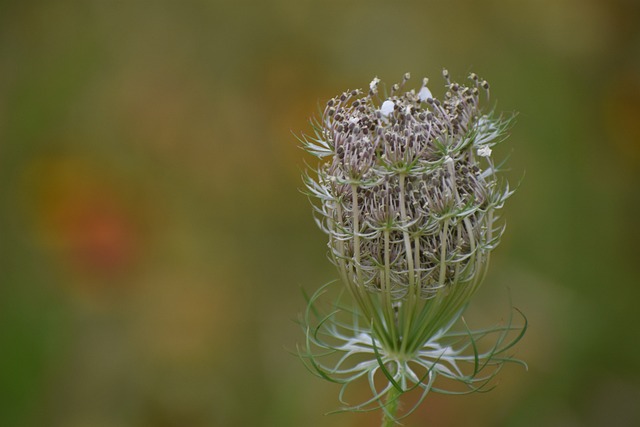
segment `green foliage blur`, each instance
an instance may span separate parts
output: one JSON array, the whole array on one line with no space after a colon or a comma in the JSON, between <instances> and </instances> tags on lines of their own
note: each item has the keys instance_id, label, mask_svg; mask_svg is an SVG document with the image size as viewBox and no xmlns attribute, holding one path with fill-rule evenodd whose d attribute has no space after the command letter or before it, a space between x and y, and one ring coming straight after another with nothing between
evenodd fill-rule
<instances>
[{"instance_id":1,"label":"green foliage blur","mask_svg":"<svg viewBox=\"0 0 640 427\"><path fill-rule=\"evenodd\" d=\"M509 299L530 318L530 330L515 351L531 368L506 367L492 392L461 397L431 395L406 426L640 426L640 349L638 256L640 192L640 4L631 0L475 0L367 1L307 0L7 1L0 1L0 427L376 426L381 414L322 415L338 406L336 387L311 376L291 353L303 335L294 321L305 305L300 288L311 292L337 275L326 258L326 239L315 225L299 178L308 158L292 134L310 131L308 120L328 98L348 88L366 87L375 75L390 84L410 70L415 87L427 75L433 95L443 95L442 66L460 81L472 70L489 81L496 110L519 113L510 141L499 148L498 156L509 157L510 182L520 187L504 211L508 228L483 287L469 311L468 322L477 327L494 325L509 315Z\"/></svg>"}]
</instances>

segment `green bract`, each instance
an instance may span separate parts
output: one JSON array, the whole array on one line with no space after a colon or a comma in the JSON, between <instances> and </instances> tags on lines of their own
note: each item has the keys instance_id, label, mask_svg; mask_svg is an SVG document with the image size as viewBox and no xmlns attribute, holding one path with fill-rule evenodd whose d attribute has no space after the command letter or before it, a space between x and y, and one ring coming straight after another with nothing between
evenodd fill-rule
<instances>
[{"instance_id":1,"label":"green bract","mask_svg":"<svg viewBox=\"0 0 640 427\"><path fill-rule=\"evenodd\" d=\"M401 92L409 74L384 97L379 94L377 77L372 81L367 92L354 89L328 101L320 119L314 125L315 136L301 139L306 150L321 159L317 170L305 176L306 187L313 200L318 224L329 237L330 258L335 265L353 303L337 302L328 314L320 314L315 306L327 287L322 288L312 297L302 323L307 335L305 348L299 351L314 373L344 385L340 397L347 410L362 410L383 407L390 418L398 419L389 409L400 394L415 388L422 389L422 399L431 390L442 391L433 384L438 376L462 381L473 391L483 387L496 371L480 376L480 371L488 365L497 366L510 359L503 355L525 332L507 341L512 324L483 331L455 333L451 331L485 276L491 252L498 244L504 228L498 221L498 212L512 193L491 156L493 146L504 140L509 121L480 109L480 92L488 92L489 84L472 74L470 87L451 82L445 70L447 92L443 101L433 98L424 78L421 89ZM346 387L361 378L367 380L372 393L371 400L351 406L343 400ZM497 334L496 344L486 351L478 351L477 340L491 333Z\"/></svg>"}]
</instances>

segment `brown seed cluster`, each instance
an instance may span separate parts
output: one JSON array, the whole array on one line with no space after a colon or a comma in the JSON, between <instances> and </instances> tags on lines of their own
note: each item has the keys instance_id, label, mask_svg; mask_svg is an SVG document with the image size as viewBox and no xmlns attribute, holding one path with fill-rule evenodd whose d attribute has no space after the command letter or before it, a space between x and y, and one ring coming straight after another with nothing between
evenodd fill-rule
<instances>
[{"instance_id":1,"label":"brown seed cluster","mask_svg":"<svg viewBox=\"0 0 640 427\"><path fill-rule=\"evenodd\" d=\"M480 106L481 94L488 96L489 84L472 73L469 86L451 82L445 70L446 92L442 101L432 97L425 78L419 90L401 91L409 79L408 73L399 84L394 84L387 96L381 96L377 77L372 81L368 91L354 90L329 100L316 127L316 137L304 140L306 149L324 160L317 169L317 179L307 178L307 188L320 201L316 206L320 226L329 236L330 255L348 286L355 292L385 292L396 302L411 294L427 300L442 291L447 292L453 287L476 287L484 273L490 250L497 244L502 230L496 226L495 210L500 208L511 191L502 187L491 157L491 148L502 139L507 122L483 112Z\"/></svg>"}]
</instances>

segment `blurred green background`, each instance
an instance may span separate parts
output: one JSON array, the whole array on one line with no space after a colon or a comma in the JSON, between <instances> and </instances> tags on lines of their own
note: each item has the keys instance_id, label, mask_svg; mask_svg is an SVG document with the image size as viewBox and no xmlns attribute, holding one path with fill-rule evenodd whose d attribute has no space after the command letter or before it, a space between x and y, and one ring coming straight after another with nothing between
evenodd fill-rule
<instances>
[{"instance_id":1,"label":"blurred green background","mask_svg":"<svg viewBox=\"0 0 640 427\"><path fill-rule=\"evenodd\" d=\"M325 237L315 227L307 199L299 192L306 157L292 134L310 130L307 121L328 98L348 88L366 87L375 75L390 84L411 70L415 86L427 75L434 95L442 95L442 66L460 81L472 70L490 81L498 110L520 112L509 142L497 154L510 157L510 181L522 185L506 209L507 233L494 258L490 274L469 311L472 325L489 326L508 316L509 298L530 317L530 329L516 352L531 368L506 367L492 393L455 397L432 394L406 426L639 426L640 422L640 344L638 256L640 192L640 3L632 0L342 1L333 0L143 1L4 1L0 1L0 425L33 427L378 426L379 414L322 416L337 406L337 388L308 374L300 362L287 352L303 337L293 320L305 305L299 288L312 290L336 276L326 257Z\"/></svg>"}]
</instances>

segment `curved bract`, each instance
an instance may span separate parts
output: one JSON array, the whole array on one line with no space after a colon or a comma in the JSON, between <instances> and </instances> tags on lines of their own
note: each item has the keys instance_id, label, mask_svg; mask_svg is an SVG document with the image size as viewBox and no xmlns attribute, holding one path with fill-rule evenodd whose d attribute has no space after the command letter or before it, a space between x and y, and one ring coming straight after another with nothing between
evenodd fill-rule
<instances>
[{"instance_id":1,"label":"curved bract","mask_svg":"<svg viewBox=\"0 0 640 427\"><path fill-rule=\"evenodd\" d=\"M419 389L420 396L413 406L406 408L402 416L392 415L397 420L409 415L419 406L430 391L451 394L464 394L490 390L492 386L490 382L505 362L516 363L526 367L525 363L512 357L508 352L523 336L527 327L526 317L518 310L512 309L524 319L524 326L513 326L513 315L504 324L481 330L470 331L460 315L454 316L449 323L433 334L411 354L404 354L389 350L378 338L371 325L358 309L343 305L340 297L331 305L327 313L322 313L318 304L328 292L333 282L322 287L307 300L308 304L301 321L306 337L305 344L297 349L307 368L315 375L341 385L339 396L342 407L339 411L367 411L386 408L391 402L383 400L390 391L398 391L397 395ZM355 404L348 402L346 395L348 388L359 382L365 382L371 391L370 399ZM459 382L463 387L455 389L444 389L434 384L438 376ZM453 331L451 327L460 322L464 328L460 331ZM487 341L491 342L487 349Z\"/></svg>"}]
</instances>

